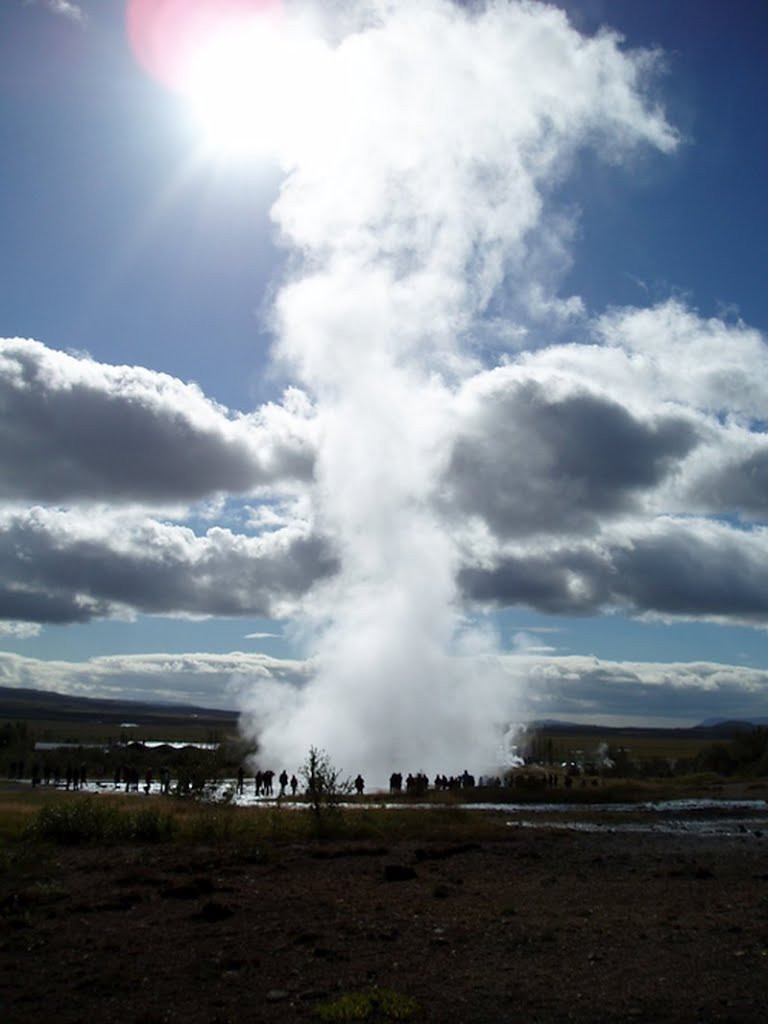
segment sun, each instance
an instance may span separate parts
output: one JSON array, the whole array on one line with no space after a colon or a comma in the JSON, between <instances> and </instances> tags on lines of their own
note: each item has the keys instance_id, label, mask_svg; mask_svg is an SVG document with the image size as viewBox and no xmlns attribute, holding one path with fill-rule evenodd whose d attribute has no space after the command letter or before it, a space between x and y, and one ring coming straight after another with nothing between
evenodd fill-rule
<instances>
[{"instance_id":1,"label":"sun","mask_svg":"<svg viewBox=\"0 0 768 1024\"><path fill-rule=\"evenodd\" d=\"M138 58L148 71L180 96L201 149L210 157L228 160L245 156L273 154L279 150L282 136L295 114L302 65L304 65L298 39L287 29L280 0L128 0L127 29Z\"/></svg>"},{"instance_id":2,"label":"sun","mask_svg":"<svg viewBox=\"0 0 768 1024\"><path fill-rule=\"evenodd\" d=\"M180 87L204 150L213 155L226 158L269 152L275 148L286 117L284 76L286 55L285 41L276 25L264 19L250 19L223 25L189 54Z\"/></svg>"}]
</instances>

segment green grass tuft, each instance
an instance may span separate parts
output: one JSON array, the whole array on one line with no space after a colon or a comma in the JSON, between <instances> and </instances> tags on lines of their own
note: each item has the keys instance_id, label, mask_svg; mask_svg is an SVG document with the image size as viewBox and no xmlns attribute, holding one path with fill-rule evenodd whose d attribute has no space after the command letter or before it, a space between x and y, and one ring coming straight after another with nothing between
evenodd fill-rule
<instances>
[{"instance_id":1,"label":"green grass tuft","mask_svg":"<svg viewBox=\"0 0 768 1024\"><path fill-rule=\"evenodd\" d=\"M315 1013L319 1020L326 1022L390 1021L408 1021L418 1012L418 1004L411 998L389 989L373 988L365 991L346 993L334 1001L318 1005L315 1009Z\"/></svg>"},{"instance_id":2,"label":"green grass tuft","mask_svg":"<svg viewBox=\"0 0 768 1024\"><path fill-rule=\"evenodd\" d=\"M170 838L175 828L172 817L157 808L144 807L137 810L119 808L113 803L106 803L90 799L80 801L64 802L44 806L27 829L26 837L32 840L53 842L65 845L84 845L130 841L157 842Z\"/></svg>"}]
</instances>

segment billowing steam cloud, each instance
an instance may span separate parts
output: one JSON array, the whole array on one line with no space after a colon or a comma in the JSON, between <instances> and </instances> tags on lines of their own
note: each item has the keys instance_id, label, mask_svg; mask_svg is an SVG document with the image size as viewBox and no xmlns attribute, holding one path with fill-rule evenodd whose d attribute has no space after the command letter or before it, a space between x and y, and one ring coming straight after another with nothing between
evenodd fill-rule
<instances>
[{"instance_id":1,"label":"billowing steam cloud","mask_svg":"<svg viewBox=\"0 0 768 1024\"><path fill-rule=\"evenodd\" d=\"M312 131L284 142L287 177L273 215L286 243L300 255L300 268L275 301L276 354L294 368L316 402L318 433L314 491L318 529L334 543L341 570L314 590L305 606L315 671L306 687L256 687L246 711L266 760L295 767L312 744L326 748L341 767L380 782L393 770L461 771L466 765L480 771L496 762L503 726L520 712L520 696L512 679L495 668L492 639L470 634L461 617L457 579L460 560L457 541L438 512L457 433L452 413L458 388L477 370L479 349L501 351L515 324L532 324L543 310L568 316L569 306L546 291L563 262L568 226L550 212L552 192L581 148L588 145L612 162L641 144L670 151L677 139L663 117L643 96L656 59L648 53L625 52L616 36L581 37L562 12L542 4L503 2L462 6L445 0L362 3L324 51L322 78L313 85Z\"/></svg>"}]
</instances>

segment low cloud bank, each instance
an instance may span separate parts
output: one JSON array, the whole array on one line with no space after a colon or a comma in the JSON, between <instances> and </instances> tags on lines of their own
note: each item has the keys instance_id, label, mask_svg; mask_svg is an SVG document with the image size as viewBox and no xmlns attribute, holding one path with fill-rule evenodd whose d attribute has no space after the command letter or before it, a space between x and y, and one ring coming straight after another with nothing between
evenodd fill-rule
<instances>
[{"instance_id":1,"label":"low cloud bank","mask_svg":"<svg viewBox=\"0 0 768 1024\"><path fill-rule=\"evenodd\" d=\"M520 654L494 657L495 678L506 679L509 695L517 695L521 685L526 695L521 720L553 718L568 721L608 725L693 726L710 717L741 718L764 717L768 670L708 662L673 663L612 661L580 656L547 656ZM315 667L308 661L279 659L256 653L159 653L97 657L82 661L49 661L0 652L0 686L29 687L82 696L132 700L184 702L239 711L246 707L247 730L258 737L259 717L252 695L258 693L266 711L270 701L288 699L311 679ZM457 672L478 677L478 667L461 658L457 664ZM437 695L440 679L433 681L432 692Z\"/></svg>"}]
</instances>

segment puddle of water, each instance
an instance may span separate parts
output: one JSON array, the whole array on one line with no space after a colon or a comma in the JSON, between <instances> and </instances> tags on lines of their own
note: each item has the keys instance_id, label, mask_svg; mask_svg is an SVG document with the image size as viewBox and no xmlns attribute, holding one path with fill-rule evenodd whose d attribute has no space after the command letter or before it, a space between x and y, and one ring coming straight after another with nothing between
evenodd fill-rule
<instances>
[{"instance_id":1,"label":"puddle of water","mask_svg":"<svg viewBox=\"0 0 768 1024\"><path fill-rule=\"evenodd\" d=\"M768 817L743 819L695 819L683 821L674 819L662 821L636 822L588 822L571 820L565 821L539 821L521 819L507 822L508 826L514 828L530 828L593 833L634 833L737 837L757 839L768 838Z\"/></svg>"}]
</instances>

